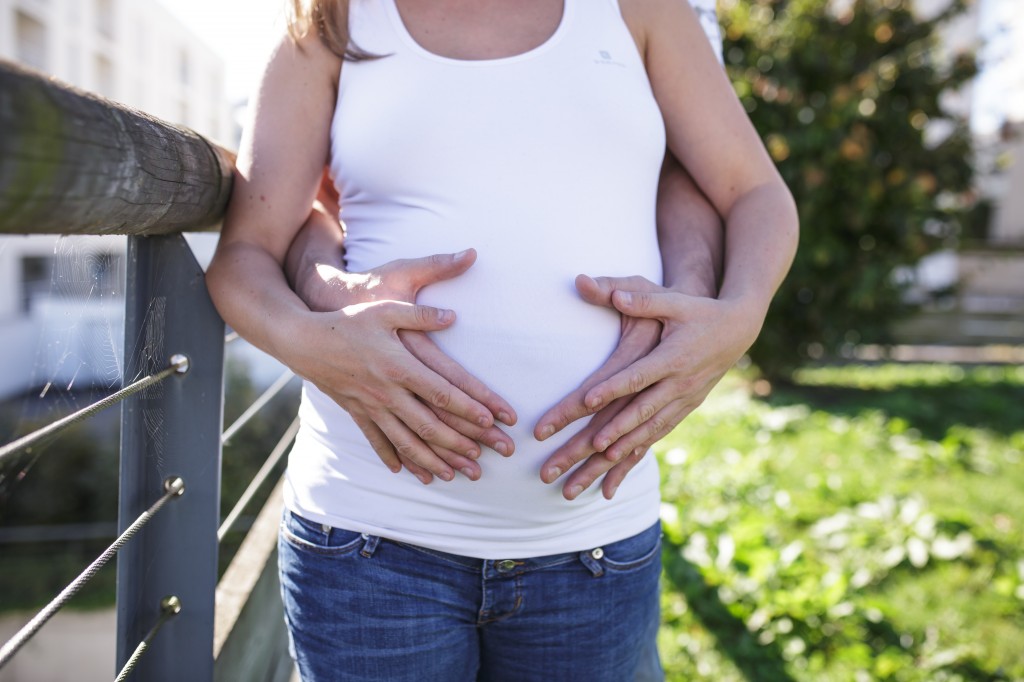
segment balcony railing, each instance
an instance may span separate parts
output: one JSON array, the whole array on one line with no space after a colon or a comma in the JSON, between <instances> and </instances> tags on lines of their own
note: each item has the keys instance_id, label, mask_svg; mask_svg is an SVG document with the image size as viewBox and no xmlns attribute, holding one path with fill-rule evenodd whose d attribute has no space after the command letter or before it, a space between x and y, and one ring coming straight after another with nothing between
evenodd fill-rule
<instances>
[{"instance_id":1,"label":"balcony railing","mask_svg":"<svg viewBox=\"0 0 1024 682\"><path fill-rule=\"evenodd\" d=\"M106 399L0 448L0 466L25 450L46 444L68 425L119 403L121 407L119 538L0 651L0 668L96 571L117 554L117 679L154 681L287 680L292 673L276 579L276 531L281 509L278 489L263 508L218 585L218 544L283 456L298 426L293 422L223 525L220 518L221 445L236 427L222 434L225 331L205 288L203 273L181 232L218 229L231 190L233 155L195 133L70 87L13 64L0 61L0 234L128 235L123 388ZM285 375L271 390L278 390L291 378Z\"/></svg>"}]
</instances>

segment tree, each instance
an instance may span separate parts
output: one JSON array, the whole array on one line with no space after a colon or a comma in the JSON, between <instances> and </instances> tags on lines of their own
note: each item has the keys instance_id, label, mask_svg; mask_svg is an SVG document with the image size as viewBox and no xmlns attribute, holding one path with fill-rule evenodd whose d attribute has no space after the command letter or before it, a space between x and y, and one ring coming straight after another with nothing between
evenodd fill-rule
<instances>
[{"instance_id":1,"label":"tree","mask_svg":"<svg viewBox=\"0 0 1024 682\"><path fill-rule=\"evenodd\" d=\"M940 29L966 9L965 0L953 0L939 14L928 18L916 16L910 0L722 0L720 10L726 37L726 64L735 89L798 203L802 231L800 248L793 269L774 300L761 336L751 351L753 361L767 376L782 380L803 361L849 351L856 342L889 342L889 323L914 309L904 294L910 280L905 275L926 254L955 243L972 202L971 142L965 121L943 110L944 97L962 87L976 72L973 54L943 55L938 39Z\"/></svg>"}]
</instances>

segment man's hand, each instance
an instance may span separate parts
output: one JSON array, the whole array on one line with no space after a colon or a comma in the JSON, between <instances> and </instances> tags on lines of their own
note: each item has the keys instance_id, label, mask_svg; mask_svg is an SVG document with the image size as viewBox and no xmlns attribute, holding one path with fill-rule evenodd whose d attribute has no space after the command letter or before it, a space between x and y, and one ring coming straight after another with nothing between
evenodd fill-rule
<instances>
[{"instance_id":1,"label":"man's hand","mask_svg":"<svg viewBox=\"0 0 1024 682\"><path fill-rule=\"evenodd\" d=\"M325 391L350 413L380 457L395 472L404 465L425 484L435 475L450 481L455 468L472 480L480 477L479 442L506 456L514 452L514 442L495 425L495 420L512 426L517 416L509 404L443 353L424 332L444 327L425 328L421 323L404 327L376 308L413 304L421 287L463 274L475 261L475 251L470 250L457 254L439 254L423 258L393 261L366 273L349 273L329 265L317 265L317 277L299 277L295 289L311 309L322 311L341 311L361 336L352 340L354 357L360 361L359 379L345 383L360 384L365 390L354 393L339 386ZM364 362L367 357L378 358L372 363ZM363 354L355 349L364 346Z\"/></svg>"},{"instance_id":2,"label":"man's hand","mask_svg":"<svg viewBox=\"0 0 1024 682\"><path fill-rule=\"evenodd\" d=\"M667 434L698 406L726 372L753 343L764 317L741 307L738 303L682 294L639 277L592 279L583 275L577 279L577 287L585 301L614 308L623 314L623 335L618 350L575 392L569 395L542 417L534 432L543 440L577 419L597 412L589 424L549 458L542 469L542 480L551 483L577 463L587 459L563 484L563 495L572 500L605 473L602 491L609 500L627 473L640 461L649 446ZM651 323L659 323L660 335L651 342Z\"/></svg>"}]
</instances>

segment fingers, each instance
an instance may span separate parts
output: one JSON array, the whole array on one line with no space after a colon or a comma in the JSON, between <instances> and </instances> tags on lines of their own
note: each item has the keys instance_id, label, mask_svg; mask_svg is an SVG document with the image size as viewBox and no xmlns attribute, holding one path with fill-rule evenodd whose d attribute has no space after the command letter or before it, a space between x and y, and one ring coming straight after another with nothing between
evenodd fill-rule
<instances>
[{"instance_id":1,"label":"fingers","mask_svg":"<svg viewBox=\"0 0 1024 682\"><path fill-rule=\"evenodd\" d=\"M431 446L431 449L437 457L470 480L475 481L479 479L482 473L481 468L474 460L447 449L436 446Z\"/></svg>"},{"instance_id":2,"label":"fingers","mask_svg":"<svg viewBox=\"0 0 1024 682\"><path fill-rule=\"evenodd\" d=\"M373 351L386 352L386 361L375 364L386 385L397 385L418 396L424 403L450 412L468 421L486 427L494 424L494 416L488 406L472 398L442 375L435 372L393 336L381 336ZM388 301L390 302L369 304L383 319L389 329L410 328L425 330L432 328L426 321L429 317L442 323L440 329L454 321L454 313L429 307ZM458 379L465 381L479 392L488 396L488 400L497 412L514 422L515 412L506 402L490 392L479 382L474 380L463 369L460 375L451 368L458 364L440 357L444 354L437 348L434 360L443 365ZM430 441L461 452L452 442ZM353 306L345 309L348 314L357 314ZM394 331L400 340L403 335L398 331ZM451 318L437 317L446 313ZM407 424L414 425L403 417Z\"/></svg>"},{"instance_id":3,"label":"fingers","mask_svg":"<svg viewBox=\"0 0 1024 682\"><path fill-rule=\"evenodd\" d=\"M402 464L391 442L372 420L368 419L364 414L350 411L353 420L360 429L380 459L393 473L401 472Z\"/></svg>"},{"instance_id":4,"label":"fingers","mask_svg":"<svg viewBox=\"0 0 1024 682\"><path fill-rule=\"evenodd\" d=\"M626 398L612 403L593 417L589 423L579 432L575 434L564 444L556 450L545 462L541 469L541 479L546 483L552 483L571 468L594 454L592 443L594 434L602 427L616 416L629 402Z\"/></svg>"},{"instance_id":5,"label":"fingers","mask_svg":"<svg viewBox=\"0 0 1024 682\"><path fill-rule=\"evenodd\" d=\"M517 421L516 412L507 401L490 389L442 351L426 334L403 330L399 330L399 336L409 351L426 366L441 376L468 396L483 405L494 419L512 427Z\"/></svg>"},{"instance_id":6,"label":"fingers","mask_svg":"<svg viewBox=\"0 0 1024 682\"><path fill-rule=\"evenodd\" d=\"M636 449L648 443L655 443L670 432L699 406L700 401L692 401L678 400L670 403L649 420L621 437L603 454L605 458L613 462L620 461Z\"/></svg>"},{"instance_id":7,"label":"fingers","mask_svg":"<svg viewBox=\"0 0 1024 682\"><path fill-rule=\"evenodd\" d=\"M639 462L651 445L665 436L693 411L700 404L677 400L671 402L647 421L630 431L614 443L612 448L617 459L611 459L612 451L600 453L587 443L570 442L565 446L566 452L556 452L544 466L553 466L556 457L583 463L569 475L563 485L563 497L572 501L604 475L602 491L606 499L611 499L623 479ZM611 405L622 405L606 422L612 422L631 408L625 405L626 399L620 399ZM629 405L643 398L638 396ZM580 435L592 430L588 427ZM595 418L604 414L603 409Z\"/></svg>"},{"instance_id":8,"label":"fingers","mask_svg":"<svg viewBox=\"0 0 1024 682\"><path fill-rule=\"evenodd\" d=\"M457 432L492 449L502 456L509 456L514 453L515 445L511 438L495 426L483 427L469 422L446 411L431 407L432 410L440 421Z\"/></svg>"},{"instance_id":9,"label":"fingers","mask_svg":"<svg viewBox=\"0 0 1024 682\"><path fill-rule=\"evenodd\" d=\"M639 393L608 423L595 434L593 442L594 451L607 452L608 458L616 461L630 452L617 445L617 441L624 435L643 426L660 432L663 425L662 420L666 415L661 412L669 403L679 398L677 391L667 384L657 384ZM609 449L615 443L616 447Z\"/></svg>"},{"instance_id":10,"label":"fingers","mask_svg":"<svg viewBox=\"0 0 1024 682\"><path fill-rule=\"evenodd\" d=\"M436 254L420 258L396 260L388 263L376 270L381 279L386 282L399 278L407 282L413 296L421 288L430 284L459 276L471 267L475 261L477 255L474 249L469 249L453 254Z\"/></svg>"},{"instance_id":11,"label":"fingers","mask_svg":"<svg viewBox=\"0 0 1024 682\"><path fill-rule=\"evenodd\" d=\"M625 330L615 350L605 363L586 379L580 387L564 398L541 417L534 430L534 436L542 441L558 432L574 421L596 411L588 406L585 400L587 394L591 388L627 367L636 360L648 354L657 343L660 333L660 324L647 320L639 320L637 324L629 324Z\"/></svg>"},{"instance_id":12,"label":"fingers","mask_svg":"<svg viewBox=\"0 0 1024 682\"><path fill-rule=\"evenodd\" d=\"M617 463L607 472L602 483L602 494L607 500L611 500L614 496L619 486L626 476L646 455L649 450L650 445L646 444L633 450L629 456Z\"/></svg>"},{"instance_id":13,"label":"fingers","mask_svg":"<svg viewBox=\"0 0 1024 682\"><path fill-rule=\"evenodd\" d=\"M417 465L431 474L445 481L453 481L455 469L424 443L422 437L412 431L398 417L386 412L371 416L390 442L399 458L408 466L409 462ZM447 448L438 448L442 454L450 452Z\"/></svg>"},{"instance_id":14,"label":"fingers","mask_svg":"<svg viewBox=\"0 0 1024 682\"><path fill-rule=\"evenodd\" d=\"M390 413L402 422L405 428L413 433L421 441L430 446L443 448L475 461L481 454L479 445L473 440L448 426L436 416L432 409L407 393L406 397L391 406ZM397 443L391 439L397 450ZM380 420L374 419L381 427ZM436 406L446 410L444 406Z\"/></svg>"},{"instance_id":15,"label":"fingers","mask_svg":"<svg viewBox=\"0 0 1024 682\"><path fill-rule=\"evenodd\" d=\"M407 455L399 455L383 431L371 420L363 414L353 414L353 419L382 461L394 473L399 473L403 466L421 481L425 485L431 483L434 477L432 473ZM436 456L471 480L478 480L481 475L481 469L477 463L470 459L450 450L436 446L430 447Z\"/></svg>"},{"instance_id":16,"label":"fingers","mask_svg":"<svg viewBox=\"0 0 1024 682\"><path fill-rule=\"evenodd\" d=\"M665 291L656 292L644 291L628 291L617 289L612 293L611 298L612 305L623 314L635 317L661 319L685 320L686 305L692 297L686 296L677 292Z\"/></svg>"},{"instance_id":17,"label":"fingers","mask_svg":"<svg viewBox=\"0 0 1024 682\"><path fill-rule=\"evenodd\" d=\"M455 320L455 311L410 303L389 300L355 305L344 308L343 312L350 315L372 307L381 314L383 322L392 329L407 329L423 331L438 331L449 327Z\"/></svg>"},{"instance_id":18,"label":"fingers","mask_svg":"<svg viewBox=\"0 0 1024 682\"><path fill-rule=\"evenodd\" d=\"M584 403L592 410L596 410L619 398L638 393L667 376L672 368L670 357L663 357L666 353L660 353L656 347L652 352L589 390L584 397Z\"/></svg>"},{"instance_id":19,"label":"fingers","mask_svg":"<svg viewBox=\"0 0 1024 682\"><path fill-rule=\"evenodd\" d=\"M612 306L612 295L614 291L619 290L643 292L660 292L666 290L662 287L641 276L617 277L592 277L585 275L578 275L575 281L576 287L582 298L588 302L595 305Z\"/></svg>"},{"instance_id":20,"label":"fingers","mask_svg":"<svg viewBox=\"0 0 1024 682\"><path fill-rule=\"evenodd\" d=\"M602 482L602 490L606 499L611 499L623 479L642 459L646 452L646 448L638 448L631 455L620 462L612 462L600 454L593 455L568 478L563 486L563 496L569 500L573 500L600 478L604 476L606 482L610 476L614 476L614 485L610 486L610 493Z\"/></svg>"},{"instance_id":21,"label":"fingers","mask_svg":"<svg viewBox=\"0 0 1024 682\"><path fill-rule=\"evenodd\" d=\"M429 484L434 480L432 474L427 470L408 459L402 458L401 460L404 467L425 485Z\"/></svg>"},{"instance_id":22,"label":"fingers","mask_svg":"<svg viewBox=\"0 0 1024 682\"><path fill-rule=\"evenodd\" d=\"M575 421L592 413L585 403L584 399L586 394L592 386L605 378L600 374L605 374L602 367L587 379L583 385L564 398L541 417L534 429L534 437L540 441L545 440ZM612 369L608 373L616 371Z\"/></svg>"}]
</instances>

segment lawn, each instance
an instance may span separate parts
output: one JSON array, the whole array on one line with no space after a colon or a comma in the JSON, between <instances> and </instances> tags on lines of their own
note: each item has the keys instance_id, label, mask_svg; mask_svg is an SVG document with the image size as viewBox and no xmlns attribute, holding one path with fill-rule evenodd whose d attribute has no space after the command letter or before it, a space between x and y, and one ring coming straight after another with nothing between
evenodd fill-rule
<instances>
[{"instance_id":1,"label":"lawn","mask_svg":"<svg viewBox=\"0 0 1024 682\"><path fill-rule=\"evenodd\" d=\"M860 365L801 370L792 386L770 386L731 374L701 408L657 447L662 466L666 542L661 649L669 680L843 681L896 680L1024 680L1024 368L939 365Z\"/></svg>"}]
</instances>

